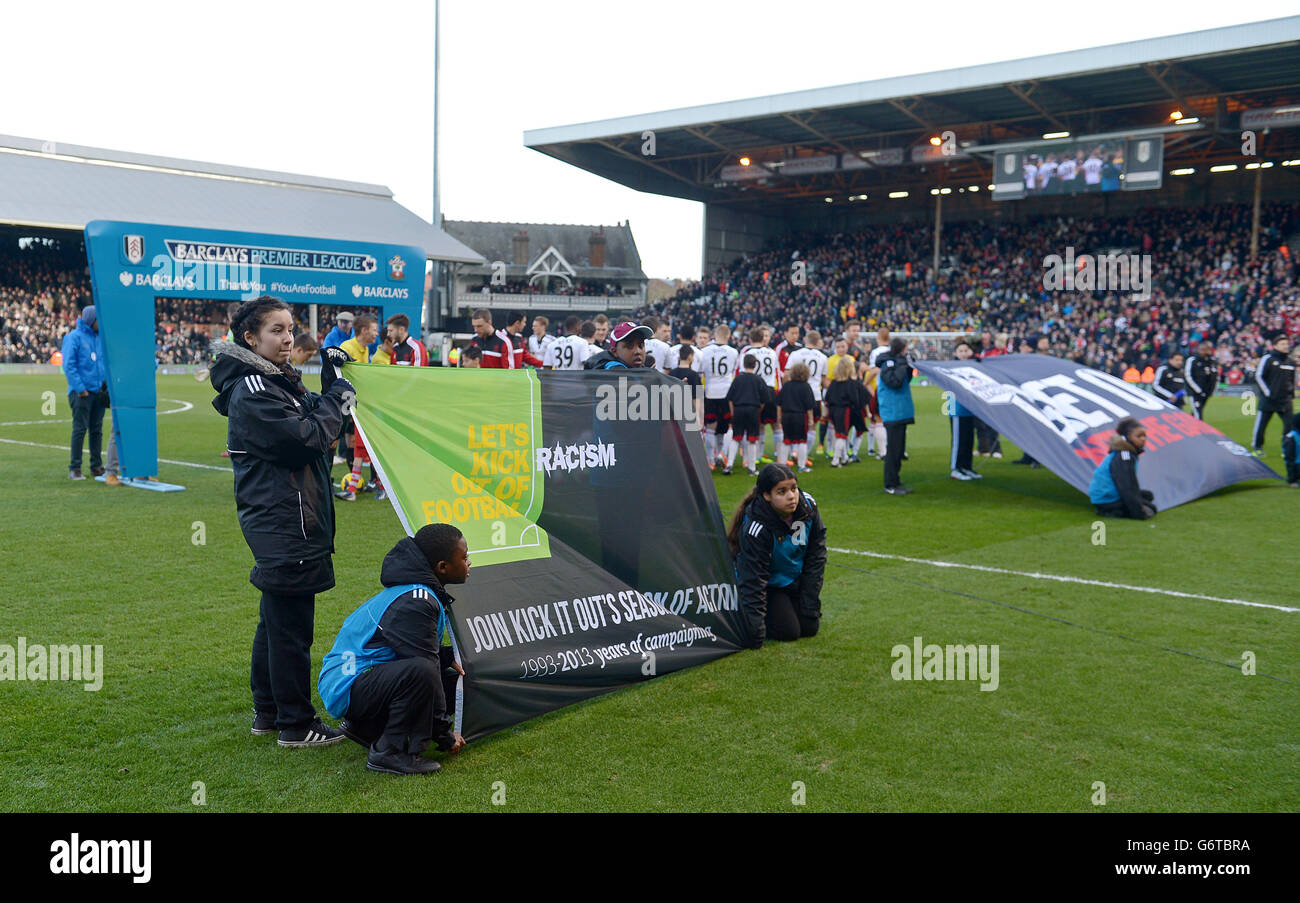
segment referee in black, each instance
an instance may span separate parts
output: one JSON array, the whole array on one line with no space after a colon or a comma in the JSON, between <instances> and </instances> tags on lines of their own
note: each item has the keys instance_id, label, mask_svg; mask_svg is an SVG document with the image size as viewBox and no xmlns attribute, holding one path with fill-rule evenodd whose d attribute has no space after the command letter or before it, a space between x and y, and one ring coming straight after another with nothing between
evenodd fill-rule
<instances>
[{"instance_id":1,"label":"referee in black","mask_svg":"<svg viewBox=\"0 0 1300 903\"><path fill-rule=\"evenodd\" d=\"M1213 357L1214 347L1207 341L1202 341L1197 347L1195 355L1188 356L1184 368L1184 377L1187 390L1191 400L1193 410L1197 419L1204 420L1204 407L1217 388L1220 374L1220 369Z\"/></svg>"}]
</instances>

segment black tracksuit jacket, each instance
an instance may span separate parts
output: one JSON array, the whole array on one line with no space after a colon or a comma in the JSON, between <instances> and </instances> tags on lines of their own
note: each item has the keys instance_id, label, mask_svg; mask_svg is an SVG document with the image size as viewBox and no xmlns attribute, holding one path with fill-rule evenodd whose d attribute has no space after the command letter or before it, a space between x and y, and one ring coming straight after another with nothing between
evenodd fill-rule
<instances>
[{"instance_id":1,"label":"black tracksuit jacket","mask_svg":"<svg viewBox=\"0 0 1300 903\"><path fill-rule=\"evenodd\" d=\"M234 474L234 492L240 527L260 569L292 566L333 554L335 527L331 476L331 445L339 434L344 417L341 409L348 382L337 380L323 396L307 391L299 372L290 367L283 369L233 342L217 341L210 346L216 357L210 369L210 379L218 394L211 404L228 420L228 447Z\"/></svg>"},{"instance_id":2,"label":"black tracksuit jacket","mask_svg":"<svg viewBox=\"0 0 1300 903\"><path fill-rule=\"evenodd\" d=\"M1198 402L1203 404L1216 390L1219 378L1219 368L1213 358L1207 360L1197 355L1187 357L1183 372L1188 392Z\"/></svg>"},{"instance_id":3,"label":"black tracksuit jacket","mask_svg":"<svg viewBox=\"0 0 1300 903\"><path fill-rule=\"evenodd\" d=\"M761 495L757 495L746 508L747 518L761 526L752 533L745 529L743 518L736 558L736 568L741 611L744 618L751 646L762 647L766 634L767 589L771 574L774 543L792 534L794 524L803 521L807 523L807 544L800 577L796 582L800 591L799 610L804 616L821 617L821 592L827 555L826 531L815 502L810 495L802 493L799 507L795 511L792 522L789 526Z\"/></svg>"},{"instance_id":4,"label":"black tracksuit jacket","mask_svg":"<svg viewBox=\"0 0 1300 903\"><path fill-rule=\"evenodd\" d=\"M1261 390L1260 410L1280 412L1289 410L1292 404L1295 389L1296 367L1289 357L1275 350L1271 350L1261 359L1256 372L1256 381Z\"/></svg>"}]
</instances>

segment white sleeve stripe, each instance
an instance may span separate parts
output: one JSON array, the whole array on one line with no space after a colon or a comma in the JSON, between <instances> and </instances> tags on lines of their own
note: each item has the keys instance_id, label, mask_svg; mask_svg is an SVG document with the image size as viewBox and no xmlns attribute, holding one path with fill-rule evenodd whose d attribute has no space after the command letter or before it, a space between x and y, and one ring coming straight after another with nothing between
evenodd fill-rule
<instances>
[{"instance_id":1,"label":"white sleeve stripe","mask_svg":"<svg viewBox=\"0 0 1300 903\"><path fill-rule=\"evenodd\" d=\"M1271 396L1270 391L1263 378L1263 371L1270 357L1266 354L1261 357L1255 375L1255 382L1259 385L1265 396Z\"/></svg>"}]
</instances>

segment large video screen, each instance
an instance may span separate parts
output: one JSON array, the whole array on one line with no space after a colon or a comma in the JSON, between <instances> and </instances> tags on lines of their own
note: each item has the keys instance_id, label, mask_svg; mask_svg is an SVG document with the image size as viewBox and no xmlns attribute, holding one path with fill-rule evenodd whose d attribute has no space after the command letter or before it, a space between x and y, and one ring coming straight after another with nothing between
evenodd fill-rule
<instances>
[{"instance_id":1,"label":"large video screen","mask_svg":"<svg viewBox=\"0 0 1300 903\"><path fill-rule=\"evenodd\" d=\"M1010 200L1031 197L1052 197L1159 188L1162 182L1163 136L1132 139L1118 138L1072 142L1056 141L1018 150L995 153L993 196L995 200Z\"/></svg>"}]
</instances>

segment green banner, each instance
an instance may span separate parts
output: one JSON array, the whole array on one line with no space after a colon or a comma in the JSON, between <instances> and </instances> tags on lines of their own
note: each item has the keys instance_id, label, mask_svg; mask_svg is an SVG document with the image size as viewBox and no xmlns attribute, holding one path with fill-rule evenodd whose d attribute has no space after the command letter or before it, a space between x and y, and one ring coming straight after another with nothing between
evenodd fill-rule
<instances>
[{"instance_id":1,"label":"green banner","mask_svg":"<svg viewBox=\"0 0 1300 903\"><path fill-rule=\"evenodd\" d=\"M549 538L538 524L543 509L545 476L535 474L536 448L544 447L540 385L534 371L403 367L387 365L347 364L344 375L358 389L354 420L408 534L428 523L452 523L464 532L475 566L549 558Z\"/></svg>"}]
</instances>

